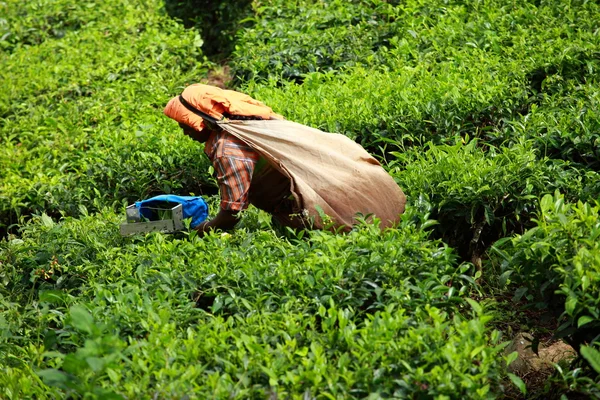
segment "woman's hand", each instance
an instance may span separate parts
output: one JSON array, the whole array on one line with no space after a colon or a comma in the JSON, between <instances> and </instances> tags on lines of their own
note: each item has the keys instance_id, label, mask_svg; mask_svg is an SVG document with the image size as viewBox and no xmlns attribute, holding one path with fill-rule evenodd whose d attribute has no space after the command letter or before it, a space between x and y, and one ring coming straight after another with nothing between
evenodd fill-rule
<instances>
[{"instance_id":1,"label":"woman's hand","mask_svg":"<svg viewBox=\"0 0 600 400\"><path fill-rule=\"evenodd\" d=\"M211 219L213 220L203 222L195 228L201 236L202 236L210 230L218 229L226 231L233 229L239 220L239 213L234 211L225 210L221 209L215 218Z\"/></svg>"}]
</instances>

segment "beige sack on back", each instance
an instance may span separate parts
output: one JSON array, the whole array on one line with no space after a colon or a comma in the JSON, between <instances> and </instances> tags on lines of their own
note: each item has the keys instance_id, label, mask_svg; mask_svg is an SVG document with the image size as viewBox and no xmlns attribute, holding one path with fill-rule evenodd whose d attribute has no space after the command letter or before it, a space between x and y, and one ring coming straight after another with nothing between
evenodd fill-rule
<instances>
[{"instance_id":1,"label":"beige sack on back","mask_svg":"<svg viewBox=\"0 0 600 400\"><path fill-rule=\"evenodd\" d=\"M314 221L314 228L323 228L323 223L319 217L319 208L332 219L336 227L340 226L351 227L356 221L357 214L367 215L372 214L381 220L381 227L385 228L398 222L405 208L406 199L401 189L379 163L358 144L347 137L340 134L328 133L293 122L285 120L262 120L236 121L218 122L220 127L247 143L290 179L292 184L291 191L302 207Z\"/></svg>"}]
</instances>

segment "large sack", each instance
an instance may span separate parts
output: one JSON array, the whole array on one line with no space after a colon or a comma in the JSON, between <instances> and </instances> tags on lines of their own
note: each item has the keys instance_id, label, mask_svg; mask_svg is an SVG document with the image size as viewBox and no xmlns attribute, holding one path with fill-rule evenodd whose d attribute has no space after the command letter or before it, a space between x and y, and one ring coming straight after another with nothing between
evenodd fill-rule
<instances>
[{"instance_id":1,"label":"large sack","mask_svg":"<svg viewBox=\"0 0 600 400\"><path fill-rule=\"evenodd\" d=\"M245 142L268 160L271 164L291 180L291 191L299 206L314 221L314 228L324 228L324 222L320 217L322 212L331 218L335 227L343 226L348 229L357 222L357 214L367 215L371 214L380 219L382 228L388 227L398 222L405 208L406 199L401 189L375 158L368 154L361 146L344 135L325 132L286 120L262 120L238 121L232 120L218 122L218 126Z\"/></svg>"}]
</instances>

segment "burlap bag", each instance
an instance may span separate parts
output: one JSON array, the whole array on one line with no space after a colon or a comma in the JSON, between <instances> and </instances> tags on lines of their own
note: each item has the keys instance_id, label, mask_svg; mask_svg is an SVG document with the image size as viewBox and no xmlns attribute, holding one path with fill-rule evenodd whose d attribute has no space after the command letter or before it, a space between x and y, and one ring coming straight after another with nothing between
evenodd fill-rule
<instances>
[{"instance_id":1,"label":"burlap bag","mask_svg":"<svg viewBox=\"0 0 600 400\"><path fill-rule=\"evenodd\" d=\"M361 146L344 135L325 132L286 120L264 120L236 121L218 122L218 126L245 142L263 156L273 166L290 179L290 190L297 202L298 206L313 223L315 228L322 228L327 221L323 221L322 214L328 215L334 227L344 226L349 229L357 220L359 216L374 216L380 219L382 228L388 227L398 222L405 208L406 199L401 189L375 158L368 154Z\"/></svg>"}]
</instances>

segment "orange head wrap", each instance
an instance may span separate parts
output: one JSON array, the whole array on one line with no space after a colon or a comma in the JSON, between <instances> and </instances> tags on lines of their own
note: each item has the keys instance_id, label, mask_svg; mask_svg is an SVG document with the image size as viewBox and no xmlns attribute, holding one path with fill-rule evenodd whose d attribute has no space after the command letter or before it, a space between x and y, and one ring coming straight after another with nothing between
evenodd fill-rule
<instances>
[{"instance_id":1,"label":"orange head wrap","mask_svg":"<svg viewBox=\"0 0 600 400\"><path fill-rule=\"evenodd\" d=\"M190 106L218 120L222 119L224 113L241 116L254 117L261 119L269 119L273 118L282 119L280 115L274 113L271 108L245 94L239 92L228 90L224 90L217 87L201 84L194 84L187 87L181 95ZM164 114L178 122L189 126L198 131L200 131L205 128L204 119L192 111L185 107L177 96L171 99L166 106L164 110Z\"/></svg>"}]
</instances>

